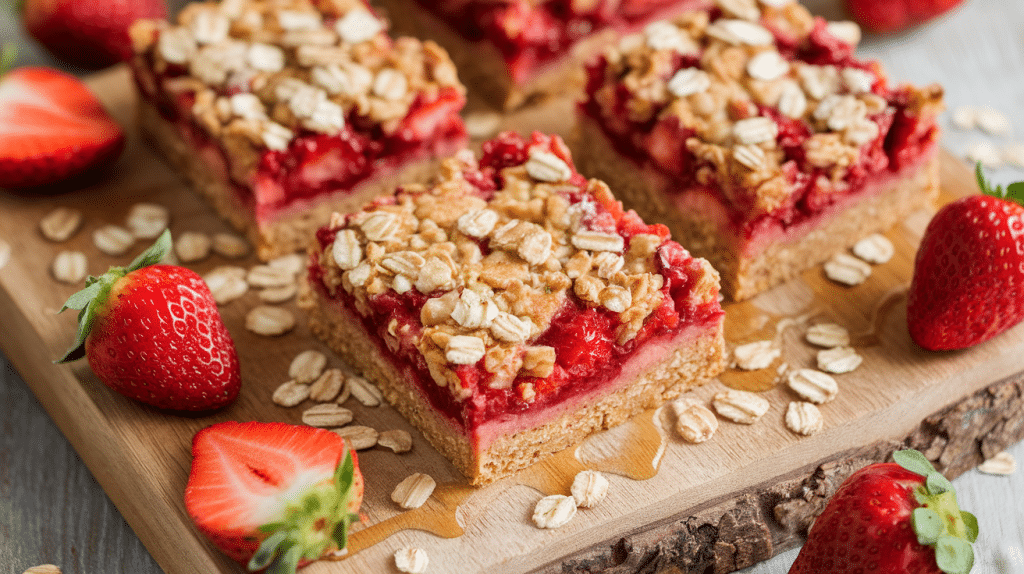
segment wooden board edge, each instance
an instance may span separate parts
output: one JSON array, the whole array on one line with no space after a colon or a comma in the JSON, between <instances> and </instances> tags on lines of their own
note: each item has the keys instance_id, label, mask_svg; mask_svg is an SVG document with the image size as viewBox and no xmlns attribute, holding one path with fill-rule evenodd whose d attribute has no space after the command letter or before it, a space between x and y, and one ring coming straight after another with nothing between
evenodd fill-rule
<instances>
[{"instance_id":1,"label":"wooden board edge","mask_svg":"<svg viewBox=\"0 0 1024 574\"><path fill-rule=\"evenodd\" d=\"M36 398L105 492L157 562L162 568L181 563L183 555L189 563L190 570L196 574L226 573L226 559L218 563L212 556L209 545L201 538L183 515L181 509L168 504L163 498L156 496L140 501L124 487L126 474L132 477L126 481L140 488L154 478L144 470L149 466L100 413L99 406L92 402L69 366L54 364L46 354L47 345L33 328L20 306L13 300L6 289L0 289L0 317L4 318L4 329L0 337L0 349L19 373ZM182 539L172 540L165 535L168 530L194 533ZM146 488L150 492L158 492L161 485L151 484Z\"/></svg>"},{"instance_id":2,"label":"wooden board edge","mask_svg":"<svg viewBox=\"0 0 1024 574\"><path fill-rule=\"evenodd\" d=\"M535 570L531 574L703 574L707 572L723 574L749 567L802 543L806 530L838 487L850 474L870 463L886 461L894 450L913 448L922 452L950 479L957 477L1009 446L1024 439L1024 422L1017 415L1024 410L1024 372L988 386L926 418L902 440L885 440L860 448L843 452L758 486L745 493L708 502L681 512L669 519L612 539Z\"/></svg>"}]
</instances>

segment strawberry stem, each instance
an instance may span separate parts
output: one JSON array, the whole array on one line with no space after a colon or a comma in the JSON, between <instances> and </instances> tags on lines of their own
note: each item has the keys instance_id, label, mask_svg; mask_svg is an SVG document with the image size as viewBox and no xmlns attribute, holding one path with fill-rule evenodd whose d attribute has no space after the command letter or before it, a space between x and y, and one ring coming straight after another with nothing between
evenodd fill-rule
<instances>
[{"instance_id":1,"label":"strawberry stem","mask_svg":"<svg viewBox=\"0 0 1024 574\"><path fill-rule=\"evenodd\" d=\"M977 182L983 194L1016 203L1020 205L1024 206L1024 182L1018 182L1009 184L1005 189L1000 185L993 187L984 176L982 165L979 161L976 166L975 174Z\"/></svg>"},{"instance_id":2,"label":"strawberry stem","mask_svg":"<svg viewBox=\"0 0 1024 574\"><path fill-rule=\"evenodd\" d=\"M133 271L159 263L171 249L172 243L170 232L165 230L151 247L141 253L126 267L112 267L105 273L98 277L89 276L86 280L86 285L84 289L70 296L59 312L69 309L80 310L78 317L78 333L75 343L57 363L65 363L82 358L85 354L85 343L99 312L104 306L115 283Z\"/></svg>"}]
</instances>

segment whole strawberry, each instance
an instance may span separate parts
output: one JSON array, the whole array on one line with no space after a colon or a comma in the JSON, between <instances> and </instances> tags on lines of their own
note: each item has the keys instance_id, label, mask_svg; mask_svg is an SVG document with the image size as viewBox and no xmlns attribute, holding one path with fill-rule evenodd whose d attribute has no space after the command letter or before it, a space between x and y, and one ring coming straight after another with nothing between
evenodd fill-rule
<instances>
[{"instance_id":1,"label":"whole strawberry","mask_svg":"<svg viewBox=\"0 0 1024 574\"><path fill-rule=\"evenodd\" d=\"M253 571L266 568L268 574L292 574L300 566L324 556L340 555L345 553L349 526L356 520L363 494L363 480L355 454L338 434L318 428L281 423L225 422L202 429L194 436L192 449L193 463L184 495L186 510L200 531L227 555Z\"/></svg>"},{"instance_id":2,"label":"whole strawberry","mask_svg":"<svg viewBox=\"0 0 1024 574\"><path fill-rule=\"evenodd\" d=\"M133 52L128 30L133 21L142 18L164 19L168 16L164 0L24 0L22 8L25 29L55 56L65 62L89 69L101 69L130 58Z\"/></svg>"},{"instance_id":3,"label":"whole strawberry","mask_svg":"<svg viewBox=\"0 0 1024 574\"><path fill-rule=\"evenodd\" d=\"M895 462L870 465L854 473L844 482L812 525L806 542L788 574L841 574L866 573L889 574L966 574L972 569L974 560L972 544L978 535L977 520L973 515L959 509L952 484L940 474L922 454L911 449L894 453Z\"/></svg>"},{"instance_id":4,"label":"whole strawberry","mask_svg":"<svg viewBox=\"0 0 1024 574\"><path fill-rule=\"evenodd\" d=\"M23 67L4 74L0 68L0 188L39 187L89 173L111 164L120 155L125 143L124 132L85 85L75 77L53 69L36 67Z\"/></svg>"},{"instance_id":5,"label":"whole strawberry","mask_svg":"<svg viewBox=\"0 0 1024 574\"><path fill-rule=\"evenodd\" d=\"M93 371L102 382L121 394L158 408L181 411L204 411L222 407L232 402L238 394L241 383L237 354L232 340L222 321L209 289L200 276L185 268L159 264L171 246L170 233L165 231L153 246L143 253L126 268L114 267L102 276L88 278L85 289L71 296L62 309L80 309L78 340L60 363L80 358L83 351Z\"/></svg>"},{"instance_id":6,"label":"whole strawberry","mask_svg":"<svg viewBox=\"0 0 1024 574\"><path fill-rule=\"evenodd\" d=\"M848 7L854 18L869 30L880 33L896 32L925 22L942 14L961 4L964 0L847 0Z\"/></svg>"},{"instance_id":7,"label":"whole strawberry","mask_svg":"<svg viewBox=\"0 0 1024 574\"><path fill-rule=\"evenodd\" d=\"M1012 184L1006 194L1001 188L992 189L985 180L979 165L976 175L983 194L962 198L943 207L929 223L916 256L914 273L908 297L907 319L910 336L921 347L931 350L950 350L966 348L986 341L1024 320L1024 183Z\"/></svg>"}]
</instances>

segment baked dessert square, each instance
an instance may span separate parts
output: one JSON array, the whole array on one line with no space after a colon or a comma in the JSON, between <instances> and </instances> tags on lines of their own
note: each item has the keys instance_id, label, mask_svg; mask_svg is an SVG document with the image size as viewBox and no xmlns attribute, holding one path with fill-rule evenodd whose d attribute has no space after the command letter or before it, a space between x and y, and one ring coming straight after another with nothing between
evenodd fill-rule
<instances>
[{"instance_id":1,"label":"baked dessert square","mask_svg":"<svg viewBox=\"0 0 1024 574\"><path fill-rule=\"evenodd\" d=\"M131 30L136 53L132 63L140 96L140 122L145 134L221 215L251 239L263 260L302 249L333 211L355 211L375 196L392 191L397 183L425 180L436 167L438 158L448 156L466 143L465 130L459 114L465 102L465 91L446 52L433 42L387 36L384 23L359 0L229 0L188 4L175 24L154 20L138 20Z\"/></svg>"},{"instance_id":2,"label":"baked dessert square","mask_svg":"<svg viewBox=\"0 0 1024 574\"><path fill-rule=\"evenodd\" d=\"M723 312L719 302L719 278L711 266L670 239L666 226L645 224L633 211L625 212L602 181L586 179L576 172L565 144L557 137L535 133L528 140L508 131L485 143L479 162L471 151L462 151L444 162L433 186L407 185L355 214L337 215L317 233L318 247L310 257L309 292L303 299L311 330L379 386L387 400L475 484L487 483L576 444L593 432L616 425L714 377L724 369Z\"/></svg>"},{"instance_id":3,"label":"baked dessert square","mask_svg":"<svg viewBox=\"0 0 1024 574\"><path fill-rule=\"evenodd\" d=\"M575 95L583 86L583 64L620 36L640 30L650 22L669 17L684 9L708 5L708 0L382 0L390 18L403 33L436 40L452 54L463 80L471 92L499 109L514 109L534 101L552 96Z\"/></svg>"},{"instance_id":4,"label":"baked dessert square","mask_svg":"<svg viewBox=\"0 0 1024 574\"><path fill-rule=\"evenodd\" d=\"M794 2L746 2L748 13L730 13L725 6L744 2L719 0L719 9L689 12L624 39L590 66L585 101L578 106L580 137L579 162L583 173L606 180L624 202L648 220L667 223L675 237L696 255L707 258L722 275L723 293L736 300L746 299L830 258L870 233L884 231L918 209L932 207L938 195L937 115L942 109L942 88L936 85L921 88L905 85L891 87L881 65L854 57L859 30L854 23L828 23Z\"/></svg>"}]
</instances>

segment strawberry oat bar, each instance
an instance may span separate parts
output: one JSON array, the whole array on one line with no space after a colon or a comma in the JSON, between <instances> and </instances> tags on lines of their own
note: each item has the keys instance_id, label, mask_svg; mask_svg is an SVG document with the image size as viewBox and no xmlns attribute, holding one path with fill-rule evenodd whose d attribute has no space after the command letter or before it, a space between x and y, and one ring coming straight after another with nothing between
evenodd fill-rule
<instances>
[{"instance_id":1,"label":"strawberry oat bar","mask_svg":"<svg viewBox=\"0 0 1024 574\"><path fill-rule=\"evenodd\" d=\"M637 31L652 21L669 17L687 8L708 6L709 0L384 0L397 29L413 35L435 39L451 53L467 86L498 107L513 109L536 98L579 90L583 83L582 70L583 63L621 35Z\"/></svg>"},{"instance_id":2,"label":"strawberry oat bar","mask_svg":"<svg viewBox=\"0 0 1024 574\"><path fill-rule=\"evenodd\" d=\"M318 233L319 250L312 253L310 272L311 295L305 298L311 330L377 383L388 401L423 432L427 439L475 483L491 482L581 441L587 434L610 427L706 381L723 370L723 320L717 272L670 239L665 225L647 225L633 212L625 212L602 181L585 179L574 168L567 149L559 138L535 133L528 141L506 132L485 144L479 161L467 150L444 162L433 186L407 185L356 214L338 215Z\"/></svg>"},{"instance_id":3,"label":"strawberry oat bar","mask_svg":"<svg viewBox=\"0 0 1024 574\"><path fill-rule=\"evenodd\" d=\"M720 9L690 12L626 38L589 68L586 100L579 106L582 149L579 160L583 171L606 180L627 203L647 219L667 223L674 235L697 255L707 258L722 275L723 293L742 301L817 264L871 233L886 230L913 211L932 206L938 193L936 116L942 107L942 88L890 87L879 64L853 57L859 31L852 23L827 23L796 3L719 1ZM746 4L745 12L726 8Z\"/></svg>"},{"instance_id":4,"label":"strawberry oat bar","mask_svg":"<svg viewBox=\"0 0 1024 574\"><path fill-rule=\"evenodd\" d=\"M459 113L466 100L449 55L435 44L408 38L390 39L380 21L360 0L229 0L188 4L174 25L158 20L140 20L131 29L136 52L133 64L141 96L140 113L142 128L166 156L213 205L219 214L248 235L264 259L304 248L306 242L334 211L354 211L381 192L392 190L396 184L420 179L436 168L436 158L449 155L465 143L465 131Z\"/></svg>"}]
</instances>

